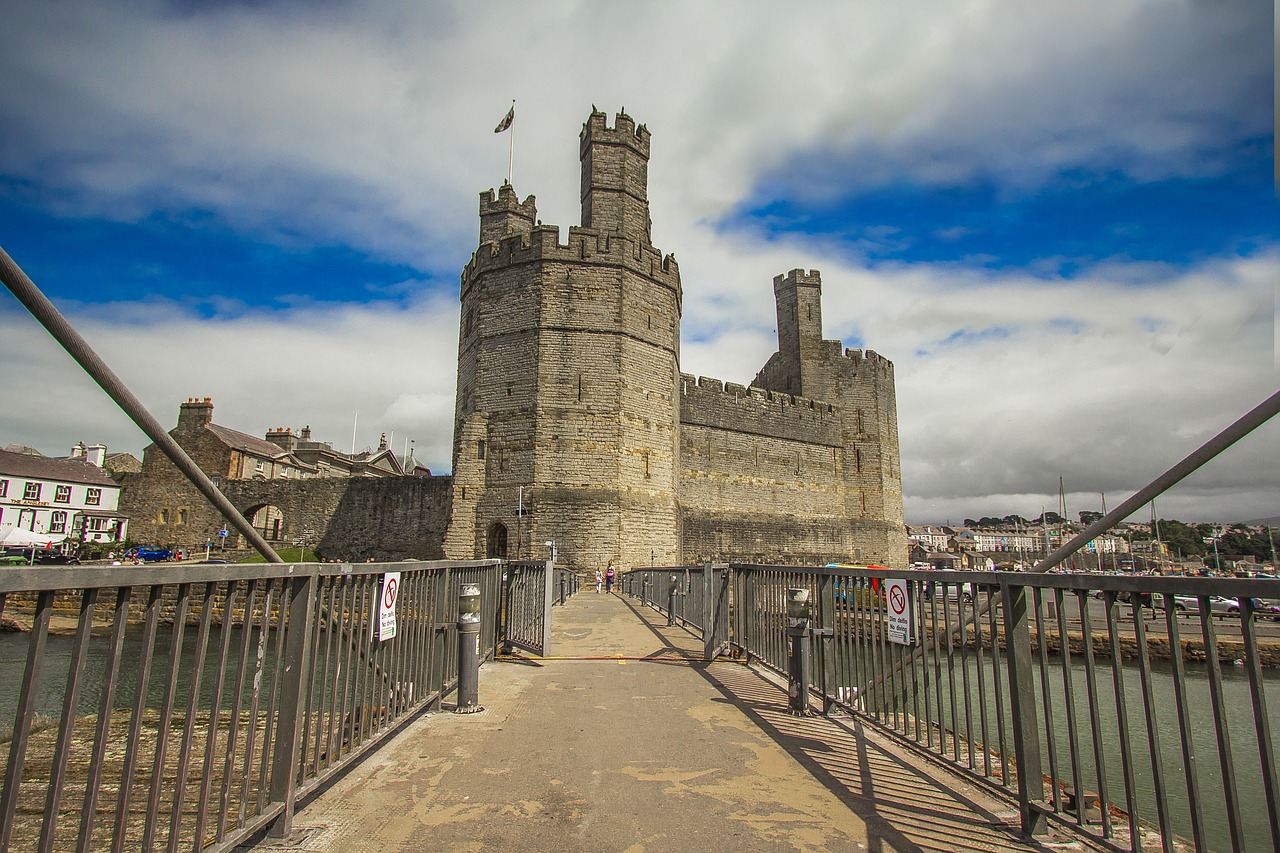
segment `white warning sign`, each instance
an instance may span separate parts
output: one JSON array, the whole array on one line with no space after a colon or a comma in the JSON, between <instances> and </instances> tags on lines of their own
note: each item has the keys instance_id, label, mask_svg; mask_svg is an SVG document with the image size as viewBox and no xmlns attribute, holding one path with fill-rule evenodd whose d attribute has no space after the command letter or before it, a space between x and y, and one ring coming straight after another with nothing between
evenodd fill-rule
<instances>
[{"instance_id":1,"label":"white warning sign","mask_svg":"<svg viewBox=\"0 0 1280 853\"><path fill-rule=\"evenodd\" d=\"M383 575L380 593L375 609L375 640L386 641L396 636L396 604L399 592L401 572L388 572Z\"/></svg>"},{"instance_id":2,"label":"white warning sign","mask_svg":"<svg viewBox=\"0 0 1280 853\"><path fill-rule=\"evenodd\" d=\"M915 640L914 631L915 619L914 602L910 593L910 586L905 579L886 579L887 623L888 639L896 644L913 645Z\"/></svg>"}]
</instances>

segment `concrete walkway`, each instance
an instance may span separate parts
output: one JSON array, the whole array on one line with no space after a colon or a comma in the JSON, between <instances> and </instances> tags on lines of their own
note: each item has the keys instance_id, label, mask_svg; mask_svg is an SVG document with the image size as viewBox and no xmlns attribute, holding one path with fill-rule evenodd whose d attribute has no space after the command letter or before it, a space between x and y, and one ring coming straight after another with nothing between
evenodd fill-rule
<instances>
[{"instance_id":1,"label":"concrete walkway","mask_svg":"<svg viewBox=\"0 0 1280 853\"><path fill-rule=\"evenodd\" d=\"M1017 814L979 789L897 750L850 719L794 718L785 714L786 695L773 681L737 662L697 662L702 642L634 601L586 590L555 612L553 658L496 661L480 671L480 700L485 713L425 715L297 813L291 838L260 843L254 850L329 851L661 851L694 850L809 851L960 851L1083 849L1060 839L1029 846L1016 841ZM674 662L599 658L611 656L690 659Z\"/></svg>"}]
</instances>

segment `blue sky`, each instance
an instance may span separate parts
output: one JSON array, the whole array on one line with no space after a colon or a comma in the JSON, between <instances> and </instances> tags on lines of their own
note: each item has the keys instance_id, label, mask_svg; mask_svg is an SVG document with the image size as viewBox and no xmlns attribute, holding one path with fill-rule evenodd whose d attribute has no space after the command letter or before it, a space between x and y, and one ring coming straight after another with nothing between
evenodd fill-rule
<instances>
[{"instance_id":1,"label":"blue sky","mask_svg":"<svg viewBox=\"0 0 1280 853\"><path fill-rule=\"evenodd\" d=\"M158 0L127 0L105 14L96 3L14 0L0 35L0 204L0 243L65 311L164 423L187 396L214 396L218 421L250 433L303 424L338 445L375 446L381 434L412 442L436 471L450 466L458 274L476 245L476 195L507 177L509 136L491 132L515 98L514 183L519 195L537 194L539 217L564 229L578 221L577 130L594 103L611 114L622 107L654 132L650 177L654 244L678 257L684 279L682 370L748 382L776 346L771 279L795 266L823 271L825 336L878 351L895 361L907 518L914 521L1038 512L1063 478L1081 510L1139 487L1277 387L1276 288L1280 267L1274 182L1272 6L1260 0L1227 4L1145 0L965 4L801 3L784 14L766 2L590 4L445 3L300 6L290 2L180 6ZM145 442L26 319L15 300L0 303L0 400L40 402L0 407L0 444L27 443L56 454L83 438L138 452ZM1170 515L1252 517L1280 514L1280 436L1271 424L1161 503Z\"/></svg>"}]
</instances>

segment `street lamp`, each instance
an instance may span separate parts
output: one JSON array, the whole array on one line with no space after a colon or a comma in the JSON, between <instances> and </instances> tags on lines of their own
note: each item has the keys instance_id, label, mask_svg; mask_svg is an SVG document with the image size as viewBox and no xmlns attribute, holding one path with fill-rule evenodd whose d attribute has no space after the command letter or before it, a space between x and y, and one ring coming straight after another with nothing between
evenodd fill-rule
<instances>
[{"instance_id":1,"label":"street lamp","mask_svg":"<svg viewBox=\"0 0 1280 853\"><path fill-rule=\"evenodd\" d=\"M550 540L544 543L549 550L550 560L554 563L557 559L557 548L555 540Z\"/></svg>"}]
</instances>

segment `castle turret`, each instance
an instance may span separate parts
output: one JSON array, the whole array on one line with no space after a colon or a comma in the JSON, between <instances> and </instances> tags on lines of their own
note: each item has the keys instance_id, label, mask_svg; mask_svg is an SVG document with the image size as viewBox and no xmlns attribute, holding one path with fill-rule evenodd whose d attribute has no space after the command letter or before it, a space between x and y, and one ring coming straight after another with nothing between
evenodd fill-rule
<instances>
[{"instance_id":1,"label":"castle turret","mask_svg":"<svg viewBox=\"0 0 1280 853\"><path fill-rule=\"evenodd\" d=\"M647 193L647 171L650 149L650 133L644 125L637 127L632 119L623 112L617 114L614 128L606 127L606 114L594 109L580 134L581 182L581 227L594 229L603 233L614 233L642 241L647 246L651 241L651 226Z\"/></svg>"},{"instance_id":2,"label":"castle turret","mask_svg":"<svg viewBox=\"0 0 1280 853\"><path fill-rule=\"evenodd\" d=\"M480 243L495 243L510 235L531 233L537 218L535 196L529 195L524 202L519 202L512 186L505 182L499 189L496 200L492 189L480 194Z\"/></svg>"}]
</instances>

